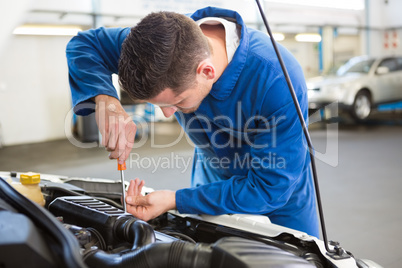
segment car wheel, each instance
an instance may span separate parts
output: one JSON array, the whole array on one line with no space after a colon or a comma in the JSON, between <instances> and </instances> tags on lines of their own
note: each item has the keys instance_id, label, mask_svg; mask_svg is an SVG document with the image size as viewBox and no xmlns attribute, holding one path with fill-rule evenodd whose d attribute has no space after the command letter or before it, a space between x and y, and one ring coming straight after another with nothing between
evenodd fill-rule
<instances>
[{"instance_id":1,"label":"car wheel","mask_svg":"<svg viewBox=\"0 0 402 268\"><path fill-rule=\"evenodd\" d=\"M353 118L359 121L365 120L370 115L371 111L371 101L369 93L364 91L360 91L356 96L352 107L351 114Z\"/></svg>"}]
</instances>

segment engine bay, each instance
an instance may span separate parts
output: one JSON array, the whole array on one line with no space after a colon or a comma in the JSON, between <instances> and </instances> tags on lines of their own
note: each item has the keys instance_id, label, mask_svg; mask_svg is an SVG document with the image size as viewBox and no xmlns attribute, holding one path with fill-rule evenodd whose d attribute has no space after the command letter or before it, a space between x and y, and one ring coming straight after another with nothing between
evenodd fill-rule
<instances>
[{"instance_id":1,"label":"engine bay","mask_svg":"<svg viewBox=\"0 0 402 268\"><path fill-rule=\"evenodd\" d=\"M336 257L327 254L321 240L306 234L269 223L267 217L255 218L244 215L226 215L218 216L196 215L184 215L174 211L170 211L148 222L143 221L124 211L121 204L120 183L111 180L80 178L69 178L53 175L42 175L40 187L46 202L44 208L31 201L10 186L9 181L19 179L20 173L0 172L0 267L176 267L366 267L370 267L363 260L354 259L350 253L342 252ZM334 242L333 247L343 251Z\"/></svg>"}]
</instances>

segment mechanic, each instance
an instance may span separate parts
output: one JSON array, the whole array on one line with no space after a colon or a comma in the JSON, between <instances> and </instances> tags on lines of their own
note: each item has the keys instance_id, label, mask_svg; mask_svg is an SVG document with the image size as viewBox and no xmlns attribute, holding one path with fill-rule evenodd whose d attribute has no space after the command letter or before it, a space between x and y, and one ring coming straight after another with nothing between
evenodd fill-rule
<instances>
[{"instance_id":1,"label":"mechanic","mask_svg":"<svg viewBox=\"0 0 402 268\"><path fill-rule=\"evenodd\" d=\"M302 231L314 236L319 237L314 190L311 174L309 153L287 84L269 37L265 33L246 27L240 15L234 11L211 7L196 11L189 17L172 12L151 13L133 28L99 28L81 32L71 40L66 49L74 110L77 114L85 115L95 110L98 125L102 138L102 143L110 153L109 157L123 163L128 157L133 146L136 127L121 105L111 79L113 73L119 73L119 83L131 98L148 102L160 106L165 116L169 117L174 114L180 124L195 144L192 178L192 187L176 191L160 190L142 197L141 192L144 182L138 179L131 181L127 194L127 211L144 220L149 220L171 209L176 209L182 213L217 215L231 213L260 214L268 216L272 223ZM307 91L303 73L297 61L284 47L278 45L292 81L305 118L307 119Z\"/></svg>"}]
</instances>

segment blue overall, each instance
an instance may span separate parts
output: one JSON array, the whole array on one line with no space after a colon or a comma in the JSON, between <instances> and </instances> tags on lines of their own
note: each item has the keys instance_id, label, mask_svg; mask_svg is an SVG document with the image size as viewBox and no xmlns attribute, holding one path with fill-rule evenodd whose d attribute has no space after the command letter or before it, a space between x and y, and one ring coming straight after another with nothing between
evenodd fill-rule
<instances>
[{"instance_id":1,"label":"blue overall","mask_svg":"<svg viewBox=\"0 0 402 268\"><path fill-rule=\"evenodd\" d=\"M314 190L311 173L308 149L296 111L283 74L269 37L264 33L247 27L238 13L230 10L208 7L192 13L191 18L197 20L206 17L221 17L236 22L241 29L241 40L233 58L200 106L194 113L186 114L179 112L175 113L177 120L195 144L195 150L192 175L192 187L176 191L176 205L179 212L184 213L217 215L231 213L259 214L268 216L273 223L305 232L318 237L319 233ZM115 28L111 29L99 28L80 33L70 41L67 47L70 83L75 111L79 114L90 113L91 109L78 110L79 104L90 102L92 97L102 94L118 97L112 84L111 73L118 73L118 61L122 43L129 32L129 28ZM278 45L292 81L305 119L308 114L307 91L303 73L300 66L292 55L282 46Z\"/></svg>"}]
</instances>

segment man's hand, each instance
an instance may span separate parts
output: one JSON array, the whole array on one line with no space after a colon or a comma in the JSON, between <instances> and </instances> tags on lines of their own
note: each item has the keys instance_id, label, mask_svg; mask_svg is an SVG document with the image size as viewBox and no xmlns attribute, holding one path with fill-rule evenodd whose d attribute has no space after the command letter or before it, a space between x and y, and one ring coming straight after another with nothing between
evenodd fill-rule
<instances>
[{"instance_id":1,"label":"man's hand","mask_svg":"<svg viewBox=\"0 0 402 268\"><path fill-rule=\"evenodd\" d=\"M135 135L137 128L131 118L124 110L120 102L116 98L106 95L99 95L95 97L96 107L96 121L100 132L102 136L102 145L110 152L109 157L111 159L119 159L119 163L123 164L128 157L134 144Z\"/></svg>"},{"instance_id":2,"label":"man's hand","mask_svg":"<svg viewBox=\"0 0 402 268\"><path fill-rule=\"evenodd\" d=\"M142 220L147 221L156 217L172 209L176 209L175 192L166 190L156 191L144 196L140 193L145 183L142 179L141 181L137 178L136 180L131 180L128 188L126 200L126 204L127 211L136 217Z\"/></svg>"}]
</instances>

